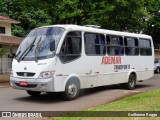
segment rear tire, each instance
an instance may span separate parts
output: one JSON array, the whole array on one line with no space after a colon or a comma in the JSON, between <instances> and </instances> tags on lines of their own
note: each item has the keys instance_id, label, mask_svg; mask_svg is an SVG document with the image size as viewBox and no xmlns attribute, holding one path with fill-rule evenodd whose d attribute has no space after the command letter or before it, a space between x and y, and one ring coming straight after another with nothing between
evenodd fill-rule
<instances>
[{"instance_id":1,"label":"rear tire","mask_svg":"<svg viewBox=\"0 0 160 120\"><path fill-rule=\"evenodd\" d=\"M73 100L77 98L79 94L80 90L80 86L78 82L78 81L73 80L69 80L66 85L64 95L66 100Z\"/></svg>"},{"instance_id":2,"label":"rear tire","mask_svg":"<svg viewBox=\"0 0 160 120\"><path fill-rule=\"evenodd\" d=\"M33 91L28 91L27 89L27 92L30 96L35 97L39 96L41 92Z\"/></svg>"},{"instance_id":3,"label":"rear tire","mask_svg":"<svg viewBox=\"0 0 160 120\"><path fill-rule=\"evenodd\" d=\"M156 73L160 73L160 67L157 67L156 72Z\"/></svg>"},{"instance_id":4,"label":"rear tire","mask_svg":"<svg viewBox=\"0 0 160 120\"><path fill-rule=\"evenodd\" d=\"M128 83L126 83L126 85L127 89L131 90L135 89L136 83L136 75L134 74L130 74L129 78L128 79Z\"/></svg>"}]
</instances>

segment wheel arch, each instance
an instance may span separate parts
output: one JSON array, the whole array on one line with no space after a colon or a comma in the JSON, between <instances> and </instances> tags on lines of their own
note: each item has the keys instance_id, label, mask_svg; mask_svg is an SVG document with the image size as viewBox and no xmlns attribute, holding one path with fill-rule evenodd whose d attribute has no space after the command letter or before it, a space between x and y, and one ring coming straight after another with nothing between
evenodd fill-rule
<instances>
[{"instance_id":1,"label":"wheel arch","mask_svg":"<svg viewBox=\"0 0 160 120\"><path fill-rule=\"evenodd\" d=\"M130 70L132 71L129 71L127 78L128 80L131 74L135 75L136 79L137 82L137 72L134 70Z\"/></svg>"},{"instance_id":2,"label":"wheel arch","mask_svg":"<svg viewBox=\"0 0 160 120\"><path fill-rule=\"evenodd\" d=\"M69 75L65 80L63 85L63 89L64 91L67 83L67 82L73 80L73 81L77 81L79 84L79 88L81 88L81 84L79 76L75 74L71 74L73 75Z\"/></svg>"}]
</instances>

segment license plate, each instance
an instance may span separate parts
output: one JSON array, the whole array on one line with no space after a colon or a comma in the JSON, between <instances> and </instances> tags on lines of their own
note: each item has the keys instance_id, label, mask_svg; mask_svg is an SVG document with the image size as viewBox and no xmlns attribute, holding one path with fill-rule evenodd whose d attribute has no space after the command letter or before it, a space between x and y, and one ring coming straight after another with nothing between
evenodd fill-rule
<instances>
[{"instance_id":1,"label":"license plate","mask_svg":"<svg viewBox=\"0 0 160 120\"><path fill-rule=\"evenodd\" d=\"M20 86L28 86L28 83L23 81L21 81L20 84Z\"/></svg>"}]
</instances>

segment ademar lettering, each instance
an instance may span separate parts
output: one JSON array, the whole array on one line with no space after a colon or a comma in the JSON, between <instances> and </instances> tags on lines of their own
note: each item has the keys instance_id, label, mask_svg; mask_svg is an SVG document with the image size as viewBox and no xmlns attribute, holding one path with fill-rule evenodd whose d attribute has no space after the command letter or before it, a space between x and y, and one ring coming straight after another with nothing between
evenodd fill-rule
<instances>
[{"instance_id":1,"label":"ademar lettering","mask_svg":"<svg viewBox=\"0 0 160 120\"><path fill-rule=\"evenodd\" d=\"M102 59L102 64L121 64L121 57L117 56L103 56Z\"/></svg>"}]
</instances>

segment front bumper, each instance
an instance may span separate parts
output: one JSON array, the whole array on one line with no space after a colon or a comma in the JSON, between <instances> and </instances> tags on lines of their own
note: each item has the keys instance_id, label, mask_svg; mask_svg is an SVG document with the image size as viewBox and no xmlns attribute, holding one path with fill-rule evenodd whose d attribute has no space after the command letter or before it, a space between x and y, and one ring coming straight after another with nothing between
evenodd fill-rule
<instances>
[{"instance_id":1,"label":"front bumper","mask_svg":"<svg viewBox=\"0 0 160 120\"><path fill-rule=\"evenodd\" d=\"M10 77L10 83L12 87L12 88L16 89L25 90L35 91L46 92L52 92L56 91L54 89L54 81L53 77L45 79L31 78L22 78ZM21 81L29 83L28 84L28 86L20 86L20 83Z\"/></svg>"}]
</instances>

